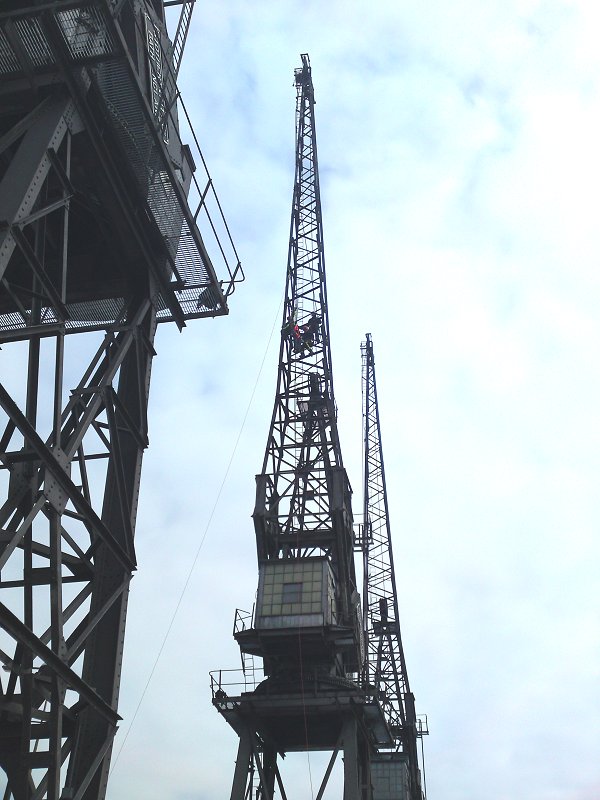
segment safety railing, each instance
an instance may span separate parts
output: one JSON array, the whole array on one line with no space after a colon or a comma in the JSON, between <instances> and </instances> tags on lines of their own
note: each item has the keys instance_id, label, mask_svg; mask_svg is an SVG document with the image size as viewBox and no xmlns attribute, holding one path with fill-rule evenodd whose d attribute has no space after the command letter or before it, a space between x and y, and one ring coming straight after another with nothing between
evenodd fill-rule
<instances>
[{"instance_id":1,"label":"safety railing","mask_svg":"<svg viewBox=\"0 0 600 800\"><path fill-rule=\"evenodd\" d=\"M119 22L121 13L134 13L130 2L112 3L108 0L82 0L44 5L39 8L25 3L23 8L0 12L0 80L10 80L27 74L29 80L47 80L46 72L60 76L65 68L76 72L84 69L104 102L106 116L126 156L140 190L162 236L172 273L171 285L185 319L227 313L227 298L244 278L242 267L226 220L186 107L177 86L172 48L165 36L153 35L147 61L150 74L150 88L135 70ZM170 308L157 300L158 322L173 319ZM135 25L140 28L140 40L145 41L149 34L143 30L143 16L134 15ZM15 327L24 324L22 320L7 319L4 326ZM56 322L49 310L45 322ZM111 307L106 313L113 319L116 312ZM183 144L179 125L189 143ZM67 320L66 329L76 325Z\"/></svg>"},{"instance_id":2,"label":"safety railing","mask_svg":"<svg viewBox=\"0 0 600 800\"><path fill-rule=\"evenodd\" d=\"M245 611L240 609L236 609L234 620L233 631L234 636L237 634L242 632L251 628L254 615L254 605L251 612Z\"/></svg>"},{"instance_id":3,"label":"safety railing","mask_svg":"<svg viewBox=\"0 0 600 800\"><path fill-rule=\"evenodd\" d=\"M220 669L209 672L212 697L213 701L219 705L225 702L238 698L241 694L254 691L257 687L265 678L263 667L255 664L252 670L242 669Z\"/></svg>"}]
</instances>

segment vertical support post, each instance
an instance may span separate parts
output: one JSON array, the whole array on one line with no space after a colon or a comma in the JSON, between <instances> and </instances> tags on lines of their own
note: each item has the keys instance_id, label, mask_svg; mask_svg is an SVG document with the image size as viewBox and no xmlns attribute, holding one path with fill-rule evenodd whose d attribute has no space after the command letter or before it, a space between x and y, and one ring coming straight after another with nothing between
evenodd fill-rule
<instances>
[{"instance_id":1,"label":"vertical support post","mask_svg":"<svg viewBox=\"0 0 600 800\"><path fill-rule=\"evenodd\" d=\"M51 166L48 149L57 150L67 129L67 119L73 112L73 103L67 97L59 96L54 102L41 108L40 112L31 123L0 184L0 221L7 223L8 227L0 233L0 277L2 277L15 246L15 241L10 229L11 225L16 224L30 213L38 199L38 193Z\"/></svg>"},{"instance_id":2,"label":"vertical support post","mask_svg":"<svg viewBox=\"0 0 600 800\"><path fill-rule=\"evenodd\" d=\"M357 735L357 722L353 715L345 715L343 722L343 730L342 730L344 754L344 785L343 800L360 800L358 758Z\"/></svg>"},{"instance_id":3,"label":"vertical support post","mask_svg":"<svg viewBox=\"0 0 600 800\"><path fill-rule=\"evenodd\" d=\"M275 781L277 768L277 750L271 745L265 745L263 752L263 767L265 787L265 792L267 800L273 800L274 796Z\"/></svg>"},{"instance_id":4,"label":"vertical support post","mask_svg":"<svg viewBox=\"0 0 600 800\"><path fill-rule=\"evenodd\" d=\"M238 751L231 793L230 800L245 800L247 783L250 770L250 762L252 755L252 739L249 730L245 729L240 736Z\"/></svg>"},{"instance_id":5,"label":"vertical support post","mask_svg":"<svg viewBox=\"0 0 600 800\"><path fill-rule=\"evenodd\" d=\"M63 633L62 569L61 548L61 518L57 510L50 509L50 578L51 648L58 656L64 656L65 651ZM51 720L49 740L50 763L48 775L48 800L58 800L60 792L61 748L63 723L62 704L64 696L64 688L61 680L56 674L51 677Z\"/></svg>"}]
</instances>

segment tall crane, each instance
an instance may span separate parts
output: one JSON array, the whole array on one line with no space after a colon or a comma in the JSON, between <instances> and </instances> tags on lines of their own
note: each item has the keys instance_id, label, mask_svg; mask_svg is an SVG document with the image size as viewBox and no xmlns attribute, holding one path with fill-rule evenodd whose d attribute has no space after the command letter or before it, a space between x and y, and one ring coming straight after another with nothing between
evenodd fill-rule
<instances>
[{"instance_id":1,"label":"tall crane","mask_svg":"<svg viewBox=\"0 0 600 800\"><path fill-rule=\"evenodd\" d=\"M363 621L367 644L364 668L364 682L369 691L373 691L381 704L394 739L393 747L380 747L372 760L372 772L375 781L393 779L404 788L402 797L418 800L422 799L421 778L418 759L417 740L428 732L426 724L416 716L414 697L410 688L402 642L385 475L375 371L375 362L371 335L367 334L361 347L364 439L364 513L360 541L363 559L363 585L364 613Z\"/></svg>"},{"instance_id":2,"label":"tall crane","mask_svg":"<svg viewBox=\"0 0 600 800\"><path fill-rule=\"evenodd\" d=\"M386 646L394 635L391 623L380 635L386 619L397 619L393 612L386 618L375 594L380 580L369 559L381 555L369 538L378 525L367 525L368 533L356 540L351 504L351 489L342 459L333 387L312 77L308 55L302 55L302 66L295 71L296 99L296 165L276 394L262 470L256 477L256 501L253 515L259 571L257 599L252 614L237 611L234 632L242 654L244 682L239 684L225 671L212 672L213 703L240 737L230 800L272 800L277 790L285 800L286 792L278 760L290 752L331 751L329 761L314 797L321 800L339 753L343 755L344 800L421 800L416 790L403 794L396 791L407 768L404 738L412 743L406 720L389 713L390 700L386 695L389 661L398 654ZM366 595L377 608L361 611L354 557L356 547L365 555ZM263 660L263 680L255 681L251 666L255 657ZM397 695L403 705L410 700L402 683ZM370 500L370 519L376 513Z\"/></svg>"},{"instance_id":3,"label":"tall crane","mask_svg":"<svg viewBox=\"0 0 600 800\"><path fill-rule=\"evenodd\" d=\"M316 797L322 797L338 753L343 752L346 800L362 799L368 779L369 742L366 733L367 711L359 678L362 660L362 623L354 564L351 490L343 463L338 433L332 374L312 76L308 55L302 55L302 66L295 71L296 99L296 158L285 295L275 401L262 470L256 477L256 502L253 514L259 570L258 593L253 615L248 619L237 613L235 635L244 657L262 657L265 679L253 689L233 696L223 673L213 673L213 702L240 737L231 800L273 797L276 782L282 797L286 797L277 758L291 751L331 750L332 756Z\"/></svg>"},{"instance_id":4,"label":"tall crane","mask_svg":"<svg viewBox=\"0 0 600 800\"><path fill-rule=\"evenodd\" d=\"M157 324L172 321L181 329L191 319L228 314L228 297L243 274L194 136L190 145L180 140L178 116L187 113L175 81L189 25L192 3L184 2L174 49L167 34L163 0L3 0L0 13L0 557L0 762L3 800L101 800L105 796L113 743L119 720L118 704L129 587L136 564L134 538L143 451L148 445L148 396ZM219 231L218 246L205 236Z\"/></svg>"}]
</instances>

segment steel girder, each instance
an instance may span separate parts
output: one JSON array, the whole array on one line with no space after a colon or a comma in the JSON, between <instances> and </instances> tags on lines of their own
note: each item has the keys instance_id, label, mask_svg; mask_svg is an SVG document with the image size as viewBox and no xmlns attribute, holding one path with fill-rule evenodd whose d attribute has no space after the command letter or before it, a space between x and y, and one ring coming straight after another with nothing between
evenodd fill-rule
<instances>
[{"instance_id":1,"label":"steel girder","mask_svg":"<svg viewBox=\"0 0 600 800\"><path fill-rule=\"evenodd\" d=\"M0 688L0 765L8 777L4 797L19 800L104 797L112 744L118 721L117 707L128 589L136 559L133 542L142 453L147 444L146 410L156 317L157 280L136 270L124 283L129 289L117 306L106 302L101 282L81 283L86 248L82 238L93 233L101 243L112 223L99 206L82 232L86 205L96 201L82 195L80 169L92 139L101 140L88 109L62 84L46 94L5 132L1 143L9 162L0 182L0 216L5 222L0 238L0 286L2 358L10 359L12 349L21 348L0 386L0 459L3 472L0 514L0 654L6 674ZM79 344L65 344L67 322L80 319L82 329L98 327L98 314L108 328L90 362L82 361ZM126 225L113 230L106 256L127 261L126 235L149 247L147 230ZM116 169L97 149L93 157L105 177ZM115 196L118 188L109 176L102 188ZM86 301L78 303L77 292L82 292Z\"/></svg>"},{"instance_id":2,"label":"steel girder","mask_svg":"<svg viewBox=\"0 0 600 800\"><path fill-rule=\"evenodd\" d=\"M53 368L48 372L41 363L39 338L30 340L25 382L10 392L0 384L2 465L5 469L6 498L0 510L0 564L2 568L0 586L1 657L8 677L2 682L0 764L8 776L8 797L23 800L34 798L93 798L104 796L110 752L119 717L116 713L129 583L136 562L133 539L142 454L147 442L146 415L155 315L148 297L131 304L126 319L109 331L63 407L64 373L75 374L65 355L63 336L45 343L46 351L54 350Z\"/></svg>"},{"instance_id":3,"label":"steel girder","mask_svg":"<svg viewBox=\"0 0 600 800\"><path fill-rule=\"evenodd\" d=\"M363 414L364 436L364 519L360 541L363 557L363 624L366 640L366 656L364 674L364 682L367 688L380 702L399 750L407 756L411 787L411 800L421 800L421 794L417 747L418 729L413 695L410 689L402 641L388 506L377 394L372 336L367 333L365 342L361 345L362 361Z\"/></svg>"},{"instance_id":4,"label":"steel girder","mask_svg":"<svg viewBox=\"0 0 600 800\"><path fill-rule=\"evenodd\" d=\"M254 731L254 725L247 725L241 732L230 800L273 800L276 790L280 793L282 800L287 800L286 788L277 763L279 754L276 744L263 741ZM341 752L343 761L343 800L372 800L372 792L369 771L368 741L360 730L355 717L350 713L343 715L342 730L333 750L315 796L315 800L322 800L338 756Z\"/></svg>"},{"instance_id":5,"label":"steel girder","mask_svg":"<svg viewBox=\"0 0 600 800\"><path fill-rule=\"evenodd\" d=\"M231 800L273 800L276 793L286 800L286 786L278 765L278 758L283 759L287 753L323 751L332 753L316 794L316 800L321 800L326 789L337 759L341 752L343 760L343 800L373 800L370 764L372 748L368 719L369 709L365 706L364 697L357 686L335 687L317 681L304 695L282 694L269 690L258 693L227 697L219 682L213 685L213 704L238 733L239 739L238 752L232 785Z\"/></svg>"}]
</instances>

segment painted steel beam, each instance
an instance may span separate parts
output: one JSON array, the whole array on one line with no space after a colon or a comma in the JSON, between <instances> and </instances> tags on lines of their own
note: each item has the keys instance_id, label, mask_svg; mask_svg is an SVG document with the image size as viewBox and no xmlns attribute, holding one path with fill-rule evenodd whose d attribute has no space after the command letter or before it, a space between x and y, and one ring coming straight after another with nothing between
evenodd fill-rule
<instances>
[{"instance_id":1,"label":"painted steel beam","mask_svg":"<svg viewBox=\"0 0 600 800\"><path fill-rule=\"evenodd\" d=\"M50 448L45 444L20 410L4 386L0 382L0 404L24 436L26 441L46 468L52 479L67 495L77 511L84 518L91 529L113 553L123 567L131 571L136 567L135 560L131 558L97 514L65 471L63 465L56 457ZM47 475L44 480L49 481Z\"/></svg>"},{"instance_id":2,"label":"painted steel beam","mask_svg":"<svg viewBox=\"0 0 600 800\"><path fill-rule=\"evenodd\" d=\"M53 651L40 641L38 637L33 634L4 604L0 602L0 620L5 630L27 647L56 673L65 683L76 691L86 702L92 708L112 725L116 725L120 718L116 711L101 698L94 689L85 682L60 659Z\"/></svg>"},{"instance_id":3,"label":"painted steel beam","mask_svg":"<svg viewBox=\"0 0 600 800\"><path fill-rule=\"evenodd\" d=\"M26 130L16 154L12 159L0 185L0 225L4 226L0 231L0 278L4 275L8 262L16 244L13 234L13 226L17 225L30 214L36 203L45 179L52 165L48 152L49 148L57 150L68 128L74 122L75 110L73 103L68 96L58 96L57 98L38 107L20 123Z\"/></svg>"}]
</instances>

